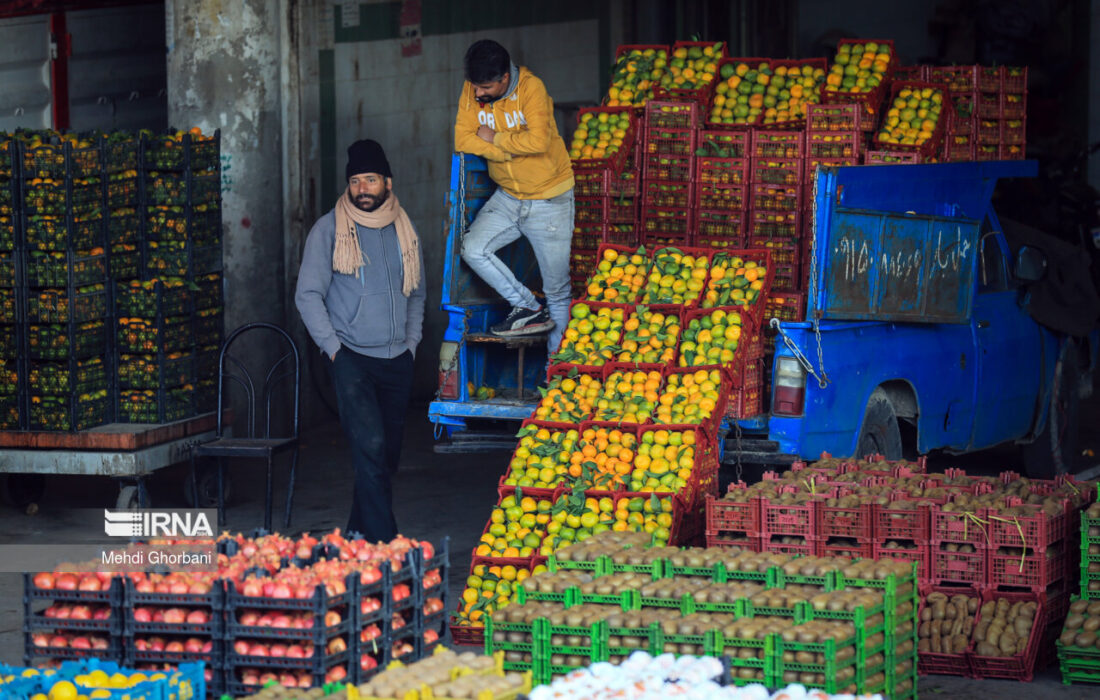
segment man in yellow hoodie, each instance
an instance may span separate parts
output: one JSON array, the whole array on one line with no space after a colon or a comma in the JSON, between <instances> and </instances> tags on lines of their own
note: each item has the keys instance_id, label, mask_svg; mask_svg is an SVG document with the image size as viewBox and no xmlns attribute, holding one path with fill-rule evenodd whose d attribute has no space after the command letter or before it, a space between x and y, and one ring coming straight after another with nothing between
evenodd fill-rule
<instances>
[{"instance_id":1,"label":"man in yellow hoodie","mask_svg":"<svg viewBox=\"0 0 1100 700\"><path fill-rule=\"evenodd\" d=\"M555 352L567 323L570 298L569 262L574 210L574 181L570 159L553 117L553 102L540 79L524 67L514 66L506 49L494 40L479 40L468 48L464 63L466 81L459 102L455 128L455 151L480 155L488 161L489 175L499 188L481 210L463 239L462 257L478 275L512 305L508 316L489 330L502 336L527 335L549 331L548 352ZM539 265L547 307L543 307L532 293L497 256L495 252L523 235L529 240Z\"/></svg>"}]
</instances>

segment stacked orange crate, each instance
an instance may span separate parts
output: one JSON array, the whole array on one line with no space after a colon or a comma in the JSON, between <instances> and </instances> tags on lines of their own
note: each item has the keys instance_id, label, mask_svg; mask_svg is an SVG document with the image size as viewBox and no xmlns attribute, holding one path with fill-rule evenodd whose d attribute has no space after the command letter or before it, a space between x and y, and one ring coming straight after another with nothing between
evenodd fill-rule
<instances>
[{"instance_id":1,"label":"stacked orange crate","mask_svg":"<svg viewBox=\"0 0 1100 700\"><path fill-rule=\"evenodd\" d=\"M647 103L643 119L644 135L642 150L642 200L639 212L639 239L645 245L658 245L689 246L693 244L692 225L693 184L696 156L696 142L700 117L700 108L697 102L675 102L651 100Z\"/></svg>"},{"instance_id":2,"label":"stacked orange crate","mask_svg":"<svg viewBox=\"0 0 1100 700\"><path fill-rule=\"evenodd\" d=\"M753 132L750 156L750 214L748 218L747 244L749 248L765 248L772 251L774 290L797 291L802 288L801 269L805 214L804 186L805 132L758 130Z\"/></svg>"},{"instance_id":3,"label":"stacked orange crate","mask_svg":"<svg viewBox=\"0 0 1100 700\"><path fill-rule=\"evenodd\" d=\"M978 96L977 85L977 66L929 66L928 82L946 84L950 101L947 111L947 119L942 158L946 162L972 161L976 159L977 111Z\"/></svg>"}]
</instances>

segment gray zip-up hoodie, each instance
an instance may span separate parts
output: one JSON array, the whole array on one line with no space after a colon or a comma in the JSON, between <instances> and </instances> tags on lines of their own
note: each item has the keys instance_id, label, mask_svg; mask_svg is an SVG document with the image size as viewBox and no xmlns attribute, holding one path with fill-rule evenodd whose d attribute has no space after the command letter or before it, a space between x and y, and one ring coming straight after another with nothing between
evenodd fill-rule
<instances>
[{"instance_id":1,"label":"gray zip-up hoodie","mask_svg":"<svg viewBox=\"0 0 1100 700\"><path fill-rule=\"evenodd\" d=\"M295 303L310 335L324 353L331 356L343 345L360 354L380 358L394 358L409 349L414 355L421 339L426 295L422 253L420 263L422 272L420 283L407 298L402 293L403 272L399 241L393 224L378 230L357 225L360 246L364 256L364 265L353 276L334 272L332 266L335 229L335 211L330 211L317 221L307 238L296 288Z\"/></svg>"}]
</instances>

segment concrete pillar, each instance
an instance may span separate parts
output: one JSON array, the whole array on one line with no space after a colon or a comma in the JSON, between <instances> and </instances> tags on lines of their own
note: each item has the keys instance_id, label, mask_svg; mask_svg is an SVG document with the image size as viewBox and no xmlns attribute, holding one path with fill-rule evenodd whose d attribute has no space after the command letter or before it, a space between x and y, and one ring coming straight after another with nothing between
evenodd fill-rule
<instances>
[{"instance_id":1,"label":"concrete pillar","mask_svg":"<svg viewBox=\"0 0 1100 700\"><path fill-rule=\"evenodd\" d=\"M262 321L285 325L292 292L285 289L282 120L280 106L281 65L280 35L284 34L283 3L264 0L165 0L167 62L168 124L180 129L198 126L205 132L221 129L223 250L226 285L225 325L227 333L243 323Z\"/></svg>"}]
</instances>

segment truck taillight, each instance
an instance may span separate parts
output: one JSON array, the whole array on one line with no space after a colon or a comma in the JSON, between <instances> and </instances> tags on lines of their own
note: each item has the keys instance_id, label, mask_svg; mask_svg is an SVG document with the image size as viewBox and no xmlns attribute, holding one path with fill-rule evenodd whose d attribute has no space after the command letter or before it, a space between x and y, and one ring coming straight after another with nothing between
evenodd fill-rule
<instances>
[{"instance_id":1,"label":"truck taillight","mask_svg":"<svg viewBox=\"0 0 1100 700\"><path fill-rule=\"evenodd\" d=\"M459 399L459 377L457 352L459 343L446 341L441 344L439 366L439 391L441 399L455 400Z\"/></svg>"},{"instance_id":2,"label":"truck taillight","mask_svg":"<svg viewBox=\"0 0 1100 700\"><path fill-rule=\"evenodd\" d=\"M804 369L797 359L790 357L779 357L776 362L772 411L773 415L792 416L803 415L805 394L806 374Z\"/></svg>"}]
</instances>

